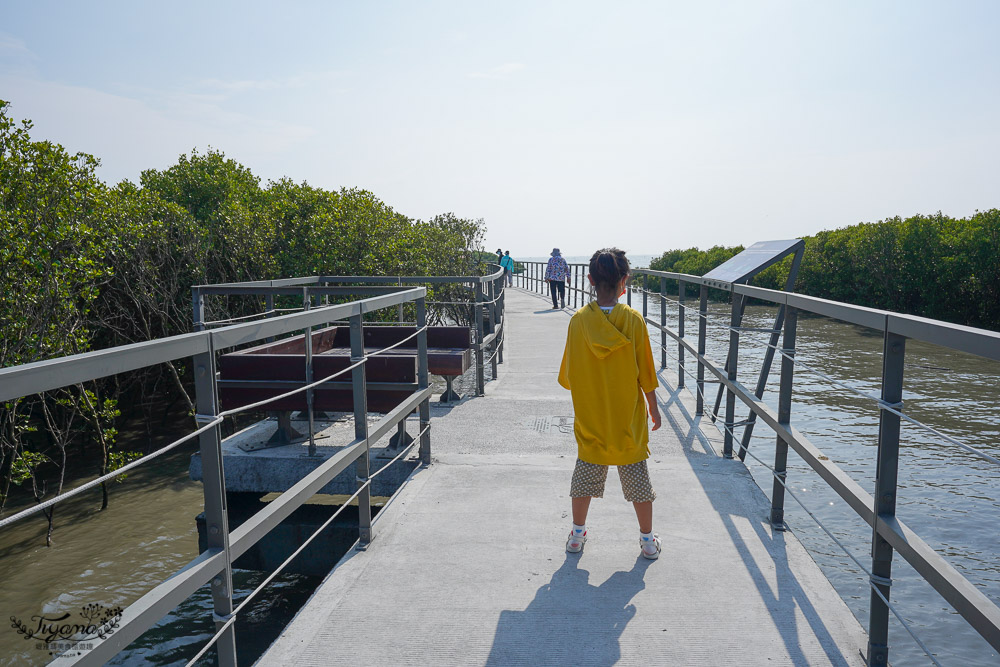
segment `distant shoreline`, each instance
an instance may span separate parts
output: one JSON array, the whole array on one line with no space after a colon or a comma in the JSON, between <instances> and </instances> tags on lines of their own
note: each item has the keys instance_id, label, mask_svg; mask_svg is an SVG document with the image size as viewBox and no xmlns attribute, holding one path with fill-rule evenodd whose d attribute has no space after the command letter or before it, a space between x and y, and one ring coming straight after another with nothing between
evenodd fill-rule
<instances>
[{"instance_id":1,"label":"distant shoreline","mask_svg":"<svg viewBox=\"0 0 1000 667\"><path fill-rule=\"evenodd\" d=\"M639 254L626 254L633 268L648 268L650 262L659 255ZM590 260L590 256L578 256L562 255L567 262L571 264L588 264ZM547 255L543 257L538 256L518 257L512 254L516 261L527 262L547 262L550 256Z\"/></svg>"}]
</instances>

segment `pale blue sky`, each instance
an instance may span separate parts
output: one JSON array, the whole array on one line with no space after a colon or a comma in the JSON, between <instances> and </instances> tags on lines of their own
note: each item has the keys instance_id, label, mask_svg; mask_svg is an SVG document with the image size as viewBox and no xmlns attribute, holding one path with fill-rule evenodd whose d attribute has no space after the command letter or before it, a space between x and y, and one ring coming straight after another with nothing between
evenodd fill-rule
<instances>
[{"instance_id":1,"label":"pale blue sky","mask_svg":"<svg viewBox=\"0 0 1000 667\"><path fill-rule=\"evenodd\" d=\"M179 154L212 146L251 168L264 181L285 176L328 188L363 186L407 216L426 218L445 211L487 221L487 248L502 246L521 256L545 254L554 245L575 256L612 243L644 255L672 248L785 238L890 216L941 211L956 217L999 206L997 157L1000 153L1000 1L742 2L289 2L97 2L6 2L0 5L0 97L12 102L14 116L34 119L36 135L100 157L105 181L136 180L142 168L170 166Z\"/></svg>"}]
</instances>

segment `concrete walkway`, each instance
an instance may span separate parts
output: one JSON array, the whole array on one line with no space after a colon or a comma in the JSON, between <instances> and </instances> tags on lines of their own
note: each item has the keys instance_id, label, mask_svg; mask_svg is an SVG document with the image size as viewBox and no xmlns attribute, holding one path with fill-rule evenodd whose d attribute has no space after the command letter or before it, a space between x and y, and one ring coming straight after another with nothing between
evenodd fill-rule
<instances>
[{"instance_id":1,"label":"concrete walkway","mask_svg":"<svg viewBox=\"0 0 1000 667\"><path fill-rule=\"evenodd\" d=\"M630 504L623 500L615 471L610 473L605 498L593 502L588 523L590 539L581 555L566 555L563 545L570 526L568 488L576 451L569 394L555 383L570 313L549 311L543 298L512 289L507 294L508 335L505 359L498 381L487 384L487 395L435 410L432 429L433 466L417 470L407 485L377 517L374 542L367 551L348 553L259 662L264 665L565 665L860 665L866 636L854 617L792 533L774 533L767 523L768 502L741 462L720 458L721 442L713 426L700 431L691 396L662 373L659 394L665 424L651 437L651 474L657 494L654 525L665 547L658 562L639 558L637 523Z\"/></svg>"}]
</instances>

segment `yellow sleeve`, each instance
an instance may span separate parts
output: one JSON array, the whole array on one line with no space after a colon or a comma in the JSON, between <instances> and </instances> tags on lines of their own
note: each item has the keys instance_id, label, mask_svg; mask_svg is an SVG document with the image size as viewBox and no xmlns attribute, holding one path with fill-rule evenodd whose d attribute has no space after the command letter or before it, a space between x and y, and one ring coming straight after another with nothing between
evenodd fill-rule
<instances>
[{"instance_id":1,"label":"yellow sleeve","mask_svg":"<svg viewBox=\"0 0 1000 667\"><path fill-rule=\"evenodd\" d=\"M655 369L647 326L640 316L638 320L637 335L633 342L638 370L638 382L643 392L653 391L659 386Z\"/></svg>"},{"instance_id":2,"label":"yellow sleeve","mask_svg":"<svg viewBox=\"0 0 1000 667\"><path fill-rule=\"evenodd\" d=\"M561 363L558 379L559 384L567 390L571 389L569 378L569 362L571 351L571 342L572 320L567 331L566 342L564 350L564 354Z\"/></svg>"}]
</instances>

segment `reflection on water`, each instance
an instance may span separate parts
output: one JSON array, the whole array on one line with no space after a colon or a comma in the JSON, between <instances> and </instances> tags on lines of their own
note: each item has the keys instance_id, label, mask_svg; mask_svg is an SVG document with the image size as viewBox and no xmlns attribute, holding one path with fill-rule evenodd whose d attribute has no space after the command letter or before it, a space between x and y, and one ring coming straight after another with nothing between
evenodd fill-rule
<instances>
[{"instance_id":1,"label":"reflection on water","mask_svg":"<svg viewBox=\"0 0 1000 667\"><path fill-rule=\"evenodd\" d=\"M4 583L0 596L3 614L27 619L36 614L74 613L85 604L98 603L110 607L129 604L197 555L197 537L194 518L202 509L202 487L187 477L187 461L196 443L154 461L129 474L127 482L113 486L109 508L100 513L100 489L57 505L52 549L44 547L46 523L40 515L22 521L4 530L0 547L0 578ZM0 654L3 664L45 664L51 657L15 633L14 629L0 631Z\"/></svg>"},{"instance_id":2,"label":"reflection on water","mask_svg":"<svg viewBox=\"0 0 1000 667\"><path fill-rule=\"evenodd\" d=\"M916 426L902 422L897 515L993 601L1000 603L1000 564L997 557L1000 532L1000 466L977 457ZM904 411L912 417L995 457L1000 455L1000 363L915 341L907 341L904 386ZM796 368L791 422L867 491L873 492L879 413L874 402ZM897 554L893 564L892 602L929 648L949 664L998 665L997 653ZM822 317L800 314L797 335L796 360L876 397L880 393L882 338L881 333ZM788 485L865 567L870 567L871 530L792 450L788 464ZM869 594L867 578L791 498L786 498L786 521L819 564L865 628L868 622ZM753 388L766 350L767 334L745 333L741 338L739 381ZM721 364L728 349L729 304L710 305L708 357ZM892 661L897 664L924 664L928 659L893 617L890 633ZM750 450L768 464L773 464L774 435L763 423L758 422ZM743 326L758 328L773 326L774 307L748 306ZM763 400L776 408L781 359L776 357ZM746 461L761 488L770 495L772 474L748 457ZM685 331L697 333L697 315L688 313ZM676 306L667 303L667 322L676 329ZM707 384L707 405L714 403L716 386ZM659 317L658 303L649 302L650 317ZM749 412L737 401L737 422ZM641 295L633 295L633 305L641 309ZM687 385L693 392L695 384L689 376ZM675 344L669 346L671 356L677 353ZM688 358L688 370L697 368Z\"/></svg>"},{"instance_id":3,"label":"reflection on water","mask_svg":"<svg viewBox=\"0 0 1000 667\"><path fill-rule=\"evenodd\" d=\"M196 654L215 633L212 617L213 606L209 586L204 586L109 663L113 665L134 665L183 666ZM322 578L290 574L279 576L268 585L267 592L258 596L237 618L236 627L237 664L251 664L261 655L308 598ZM263 581L267 573L237 569L233 571L234 605L238 605L241 600ZM211 649L197 664L216 665L215 649Z\"/></svg>"}]
</instances>

